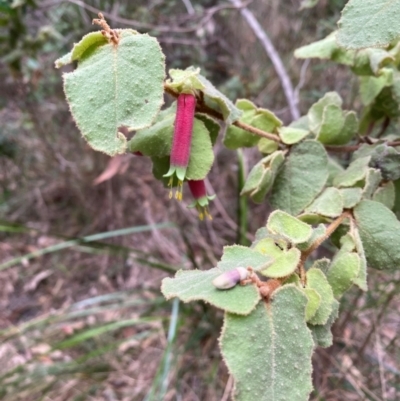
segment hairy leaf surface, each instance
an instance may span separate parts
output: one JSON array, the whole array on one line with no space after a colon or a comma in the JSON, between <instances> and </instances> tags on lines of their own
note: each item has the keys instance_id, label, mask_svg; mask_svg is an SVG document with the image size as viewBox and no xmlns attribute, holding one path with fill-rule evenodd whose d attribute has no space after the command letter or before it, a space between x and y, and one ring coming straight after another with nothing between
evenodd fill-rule
<instances>
[{"instance_id":1,"label":"hairy leaf surface","mask_svg":"<svg viewBox=\"0 0 400 401\"><path fill-rule=\"evenodd\" d=\"M272 190L270 201L271 205L276 209L280 209L292 215L298 215L303 209L309 205L320 192L324 186L328 177L327 161L328 161L326 152L322 145L315 141L306 140L294 146L290 154L276 178Z\"/></svg>"},{"instance_id":2,"label":"hairy leaf surface","mask_svg":"<svg viewBox=\"0 0 400 401\"><path fill-rule=\"evenodd\" d=\"M255 307L260 300L260 296L258 291L254 285L237 286L228 290L219 290L212 284L212 280L220 275L224 272L232 270L238 267L246 267L250 266L255 270L259 270L267 266L272 262L271 258L252 249L245 247L236 245L224 247L224 253L221 260L216 267L206 271L196 270L185 271L181 270L177 272L174 278L165 278L162 283L161 291L167 299L177 297L186 303L195 300L202 300L226 311L242 315L249 314Z\"/></svg>"},{"instance_id":3,"label":"hairy leaf surface","mask_svg":"<svg viewBox=\"0 0 400 401\"><path fill-rule=\"evenodd\" d=\"M220 342L222 354L230 372L235 380L234 395L234 401L306 401L312 389L311 378L311 359L313 344L311 334L304 320L307 298L294 284L286 285L275 291L269 305L261 301L256 309L249 315L244 317L229 313L225 315L225 320Z\"/></svg>"},{"instance_id":4,"label":"hairy leaf surface","mask_svg":"<svg viewBox=\"0 0 400 401\"><path fill-rule=\"evenodd\" d=\"M124 135L119 132L120 126L125 126L132 130L142 129L151 125L158 113L163 102L164 56L156 39L129 29L117 31L120 36L119 44L104 43L98 34L86 37L74 49L72 54L78 61L78 66L75 71L64 74L64 89L73 116L82 134L92 148L111 155L125 152L127 147L127 141Z\"/></svg>"}]
</instances>

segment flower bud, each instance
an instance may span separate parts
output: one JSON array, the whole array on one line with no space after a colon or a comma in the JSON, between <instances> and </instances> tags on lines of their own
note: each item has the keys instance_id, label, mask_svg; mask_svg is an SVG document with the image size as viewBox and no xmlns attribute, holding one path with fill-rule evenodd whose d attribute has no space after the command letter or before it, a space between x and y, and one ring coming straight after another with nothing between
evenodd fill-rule
<instances>
[{"instance_id":1,"label":"flower bud","mask_svg":"<svg viewBox=\"0 0 400 401\"><path fill-rule=\"evenodd\" d=\"M199 219L202 220L206 217L212 221L212 217L209 211L209 202L215 198L215 195L207 195L206 189L205 185L204 180L188 180L189 187L195 201L187 207L191 208L195 207L199 214Z\"/></svg>"},{"instance_id":2,"label":"flower bud","mask_svg":"<svg viewBox=\"0 0 400 401\"><path fill-rule=\"evenodd\" d=\"M249 272L246 268L242 267L238 267L234 269L223 273L214 279L212 282L215 287L222 290L229 289L237 285L240 281L245 279L249 277Z\"/></svg>"}]
</instances>

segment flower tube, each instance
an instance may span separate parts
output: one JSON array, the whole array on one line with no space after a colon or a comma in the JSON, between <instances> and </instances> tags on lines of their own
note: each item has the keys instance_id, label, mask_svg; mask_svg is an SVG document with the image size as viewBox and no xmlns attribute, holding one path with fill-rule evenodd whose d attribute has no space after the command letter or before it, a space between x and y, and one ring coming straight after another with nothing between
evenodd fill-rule
<instances>
[{"instance_id":1,"label":"flower tube","mask_svg":"<svg viewBox=\"0 0 400 401\"><path fill-rule=\"evenodd\" d=\"M175 198L178 200L182 200L182 188L189 162L193 128L196 103L196 99L194 95L191 94L181 93L177 100L177 109L174 127L174 130L172 146L170 157L170 168L165 177L170 177L169 186L171 188L169 196L172 199L172 189L175 177L178 179L178 188L175 194Z\"/></svg>"}]
</instances>

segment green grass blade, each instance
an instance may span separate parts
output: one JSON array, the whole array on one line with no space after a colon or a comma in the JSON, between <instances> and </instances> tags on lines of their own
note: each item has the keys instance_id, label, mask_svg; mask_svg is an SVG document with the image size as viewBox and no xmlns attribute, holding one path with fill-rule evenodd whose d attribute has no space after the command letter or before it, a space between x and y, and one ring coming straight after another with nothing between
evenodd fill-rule
<instances>
[{"instance_id":1,"label":"green grass blade","mask_svg":"<svg viewBox=\"0 0 400 401\"><path fill-rule=\"evenodd\" d=\"M90 235L88 236L67 241L38 250L12 259L0 264L0 271L4 270L19 263L23 260L28 260L39 257L46 254L55 252L79 245L81 245L90 242L102 240L109 238L137 233L159 229L175 227L170 223L160 223L160 224L141 226L137 226Z\"/></svg>"},{"instance_id":2,"label":"green grass blade","mask_svg":"<svg viewBox=\"0 0 400 401\"><path fill-rule=\"evenodd\" d=\"M147 317L149 318L132 319L128 319L111 323L86 330L70 337L69 338L54 345L52 349L63 349L72 347L77 345L81 343L86 340L99 336L110 331L113 331L122 328L132 326L143 323L147 323L157 321L158 321L162 318L156 317Z\"/></svg>"}]
</instances>

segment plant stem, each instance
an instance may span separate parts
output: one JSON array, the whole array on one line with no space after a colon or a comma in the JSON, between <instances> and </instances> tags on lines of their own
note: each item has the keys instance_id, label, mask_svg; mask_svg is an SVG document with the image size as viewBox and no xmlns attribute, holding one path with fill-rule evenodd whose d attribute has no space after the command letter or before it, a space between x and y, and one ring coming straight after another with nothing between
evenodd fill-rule
<instances>
[{"instance_id":1,"label":"plant stem","mask_svg":"<svg viewBox=\"0 0 400 401\"><path fill-rule=\"evenodd\" d=\"M247 246L249 245L249 241L246 236L247 232L248 220L248 198L240 195L240 193L243 187L245 182L246 176L243 153L242 149L237 149L238 163L238 218L238 231L237 236L238 244Z\"/></svg>"},{"instance_id":2,"label":"plant stem","mask_svg":"<svg viewBox=\"0 0 400 401\"><path fill-rule=\"evenodd\" d=\"M264 131L247 124L240 121L236 121L232 124L239 128L252 133L261 137L263 137L279 143L282 142L278 135ZM200 98L197 98L197 102L196 109L197 112L203 113L220 120L224 120L223 115L219 112L213 109L205 104L204 99ZM177 98L179 94L171 89L166 85L164 85L165 92L176 98Z\"/></svg>"},{"instance_id":3,"label":"plant stem","mask_svg":"<svg viewBox=\"0 0 400 401\"><path fill-rule=\"evenodd\" d=\"M326 228L326 232L324 236L319 238L306 250L302 252L300 260L299 265L300 278L303 285L305 284L305 271L304 266L305 262L312 252L313 252L328 238L332 235L332 234L346 218L352 218L351 210L346 210Z\"/></svg>"}]
</instances>

